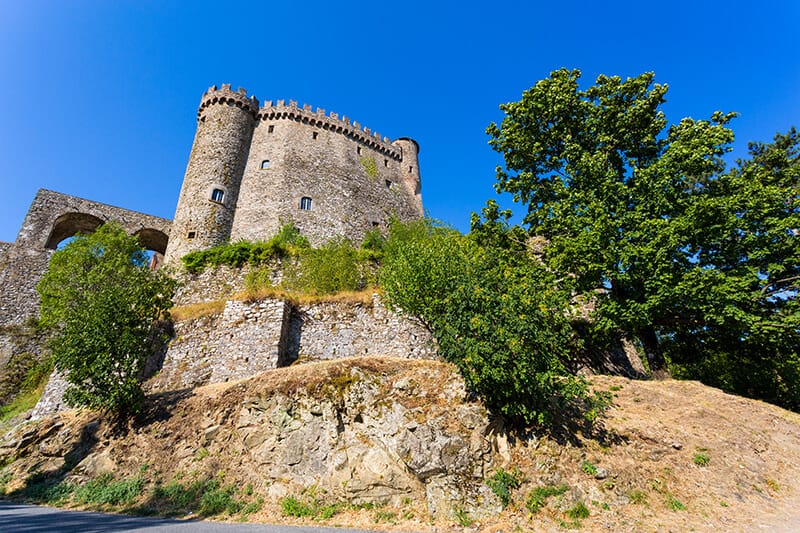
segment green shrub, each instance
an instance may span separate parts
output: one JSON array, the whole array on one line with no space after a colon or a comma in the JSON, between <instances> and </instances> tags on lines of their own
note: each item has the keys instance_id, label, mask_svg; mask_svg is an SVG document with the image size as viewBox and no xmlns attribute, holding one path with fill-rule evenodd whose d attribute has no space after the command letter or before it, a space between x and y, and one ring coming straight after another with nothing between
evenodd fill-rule
<instances>
[{"instance_id":1,"label":"green shrub","mask_svg":"<svg viewBox=\"0 0 800 533\"><path fill-rule=\"evenodd\" d=\"M496 470L495 474L485 482L499 498L504 508L511 502L511 490L519 488L521 481L518 472L507 472L501 468Z\"/></svg>"},{"instance_id":2,"label":"green shrub","mask_svg":"<svg viewBox=\"0 0 800 533\"><path fill-rule=\"evenodd\" d=\"M694 464L704 467L708 465L710 461L710 457L705 453L700 453L694 454L693 460Z\"/></svg>"},{"instance_id":3,"label":"green shrub","mask_svg":"<svg viewBox=\"0 0 800 533\"><path fill-rule=\"evenodd\" d=\"M567 510L566 513L568 517L574 520L583 519L588 518L590 514L590 510L587 508L583 502L576 502L574 506Z\"/></svg>"},{"instance_id":4,"label":"green shrub","mask_svg":"<svg viewBox=\"0 0 800 533\"><path fill-rule=\"evenodd\" d=\"M540 486L535 488L529 495L526 504L527 509L532 513L536 513L545 505L548 498L565 493L569 488L565 485L560 485L558 486Z\"/></svg>"},{"instance_id":5,"label":"green shrub","mask_svg":"<svg viewBox=\"0 0 800 533\"><path fill-rule=\"evenodd\" d=\"M469 237L429 220L392 224L380 274L380 283L388 304L420 319L436 338L441 355L458 368L469 389L483 399L490 409L519 425L549 425L557 415L565 417L580 413L595 419L603 405L586 401L592 397L586 381L570 373L566 364L575 352L575 333L567 318L568 298L567 281L558 281L526 249L524 235L497 219L502 215L487 208L485 223L475 219Z\"/></svg>"},{"instance_id":6,"label":"green shrub","mask_svg":"<svg viewBox=\"0 0 800 533\"><path fill-rule=\"evenodd\" d=\"M299 274L295 288L305 292L312 292L318 294L332 294L344 291L354 291L359 288L360 280L360 269L356 257L356 252L349 240L340 237L333 239L317 249L306 249L300 257Z\"/></svg>"},{"instance_id":7,"label":"green shrub","mask_svg":"<svg viewBox=\"0 0 800 533\"><path fill-rule=\"evenodd\" d=\"M281 226L276 235L267 241L252 242L242 241L218 245L207 249L191 252L182 257L181 260L186 270L191 273L199 273L209 266L218 267L223 265L236 268L240 268L246 264L259 265L267 262L273 259L288 256L296 256L300 251L309 247L308 240L302 235L293 223L289 222Z\"/></svg>"}]
</instances>

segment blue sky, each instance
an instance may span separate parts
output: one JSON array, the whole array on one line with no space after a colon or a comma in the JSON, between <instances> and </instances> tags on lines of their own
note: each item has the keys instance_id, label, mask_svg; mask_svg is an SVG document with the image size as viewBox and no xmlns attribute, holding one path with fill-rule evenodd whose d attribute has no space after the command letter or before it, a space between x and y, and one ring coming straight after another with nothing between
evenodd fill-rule
<instances>
[{"instance_id":1,"label":"blue sky","mask_svg":"<svg viewBox=\"0 0 800 533\"><path fill-rule=\"evenodd\" d=\"M37 188L46 188L164 217L172 218L195 129L196 107L205 88L227 82L245 88L261 100L292 99L343 114L391 138L409 136L419 141L424 205L430 214L466 231L470 214L494 196L494 168L502 159L487 146L486 125L502 119L498 104L519 99L521 92L559 67L580 68L587 86L600 74L631 76L654 70L658 82L670 84L665 112L672 123L685 116L705 119L715 110L740 112L733 124L737 137L734 156L744 156L748 140L766 140L800 122L800 3L795 0L756 2L577 2L508 2L255 2L56 0L0 0L0 183L3 193L0 214L0 241L13 241Z\"/></svg>"}]
</instances>

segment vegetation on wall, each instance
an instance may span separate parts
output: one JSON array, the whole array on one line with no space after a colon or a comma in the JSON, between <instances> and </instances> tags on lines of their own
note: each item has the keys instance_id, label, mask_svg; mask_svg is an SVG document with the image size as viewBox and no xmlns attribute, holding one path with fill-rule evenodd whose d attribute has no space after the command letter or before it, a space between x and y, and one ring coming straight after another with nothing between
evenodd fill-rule
<instances>
[{"instance_id":1,"label":"vegetation on wall","mask_svg":"<svg viewBox=\"0 0 800 533\"><path fill-rule=\"evenodd\" d=\"M41 299L41 325L52 330L50 345L55 366L64 372L68 386L63 398L68 404L108 410L122 415L135 413L141 408L143 397L141 386L146 359L165 338L156 321L171 307L174 284L162 271L148 269L148 255L139 247L138 239L127 235L122 227L108 222L89 236L79 236L53 255L48 270L36 287Z\"/></svg>"},{"instance_id":2,"label":"vegetation on wall","mask_svg":"<svg viewBox=\"0 0 800 533\"><path fill-rule=\"evenodd\" d=\"M654 83L654 74L648 73L629 79L601 76L585 91L579 87L580 71L561 69L523 93L522 100L500 106L506 115L501 123L489 125L490 145L504 156L505 168L498 168L496 188L524 206L525 232L545 242L542 258L549 271L574 279L576 293L596 303L592 333L620 332L639 341L655 374L666 372L668 363L676 376L693 378L732 391L800 410L800 316L797 299L800 277L800 197L798 193L800 138L794 129L767 144L751 144L749 157L727 170L724 158L735 136L729 126L734 114L714 113L709 120L683 119L670 127L661 109L668 87Z\"/></svg>"},{"instance_id":3,"label":"vegetation on wall","mask_svg":"<svg viewBox=\"0 0 800 533\"><path fill-rule=\"evenodd\" d=\"M291 221L282 225L277 234L267 241L252 242L246 241L240 241L233 243L226 243L212 247L208 249L191 252L182 257L182 262L187 271L191 273L200 273L208 267L217 267L223 265L236 268L242 267L246 264L257 265L267 262L275 258L299 255L302 250L309 248L308 240L302 235L299 230Z\"/></svg>"}]
</instances>

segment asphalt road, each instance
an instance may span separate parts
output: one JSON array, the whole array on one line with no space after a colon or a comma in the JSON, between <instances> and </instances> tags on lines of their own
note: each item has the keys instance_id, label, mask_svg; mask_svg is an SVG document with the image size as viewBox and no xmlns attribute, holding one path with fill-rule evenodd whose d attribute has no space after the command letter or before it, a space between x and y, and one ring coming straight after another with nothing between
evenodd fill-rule
<instances>
[{"instance_id":1,"label":"asphalt road","mask_svg":"<svg viewBox=\"0 0 800 533\"><path fill-rule=\"evenodd\" d=\"M0 500L0 532L9 533L53 533L79 533L130 531L145 531L149 533L277 533L370 533L362 530L335 528L296 527L257 524L237 524L199 521L200 520L178 520L77 511L70 511L54 508L20 504Z\"/></svg>"}]
</instances>

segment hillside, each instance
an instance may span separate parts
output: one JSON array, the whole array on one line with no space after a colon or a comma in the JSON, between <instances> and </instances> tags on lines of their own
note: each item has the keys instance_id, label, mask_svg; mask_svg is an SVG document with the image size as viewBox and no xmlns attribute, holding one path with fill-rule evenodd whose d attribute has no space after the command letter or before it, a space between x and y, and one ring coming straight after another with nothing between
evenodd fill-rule
<instances>
[{"instance_id":1,"label":"hillside","mask_svg":"<svg viewBox=\"0 0 800 533\"><path fill-rule=\"evenodd\" d=\"M74 506L219 519L336 525L403 531L547 531L573 527L588 531L789 531L800 518L800 416L765 403L732 396L694 382L664 381L653 382L603 376L592 377L594 387L613 394L613 405L601 427L591 435L568 431L547 435L509 435L477 402L466 400L463 384L450 364L383 358L360 358L300 365L269 371L250 379L156 395L143 419L120 428L92 413L74 411L18 426L0 440L0 478L7 496ZM506 509L485 482L500 469L508 474L498 488L509 487L510 502ZM508 479L522 481L516 489Z\"/></svg>"}]
</instances>

